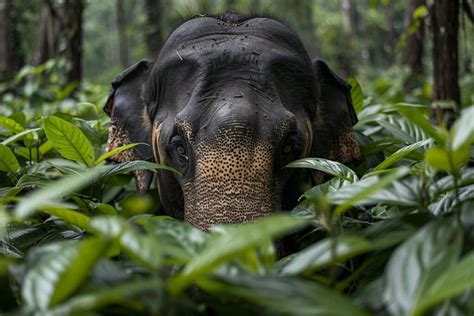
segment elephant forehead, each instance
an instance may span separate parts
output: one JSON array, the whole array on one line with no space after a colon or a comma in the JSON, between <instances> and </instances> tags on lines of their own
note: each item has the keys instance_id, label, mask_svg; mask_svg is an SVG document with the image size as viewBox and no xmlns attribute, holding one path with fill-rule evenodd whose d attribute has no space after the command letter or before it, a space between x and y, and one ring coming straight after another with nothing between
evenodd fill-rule
<instances>
[{"instance_id":1,"label":"elephant forehead","mask_svg":"<svg viewBox=\"0 0 474 316\"><path fill-rule=\"evenodd\" d=\"M163 48L175 47L185 45L196 40L196 39L215 36L217 43L217 38L220 37L220 40L228 41L240 35L245 36L253 36L270 40L275 43L293 50L296 52L305 52L304 48L297 34L290 28L277 20L261 17L249 19L241 23L226 23L218 18L210 17L201 17L192 19L184 23L173 32L167 40Z\"/></svg>"},{"instance_id":2,"label":"elephant forehead","mask_svg":"<svg viewBox=\"0 0 474 316\"><path fill-rule=\"evenodd\" d=\"M199 65L224 54L237 56L244 61L264 64L269 59L281 57L291 58L303 63L307 66L311 65L311 61L298 36L287 26L273 19L261 18L250 19L241 24L236 25L223 22L218 19L209 17L205 17L190 20L182 25L172 33L163 46L158 57L158 69L161 64L165 67L171 64L191 62Z\"/></svg>"}]
</instances>

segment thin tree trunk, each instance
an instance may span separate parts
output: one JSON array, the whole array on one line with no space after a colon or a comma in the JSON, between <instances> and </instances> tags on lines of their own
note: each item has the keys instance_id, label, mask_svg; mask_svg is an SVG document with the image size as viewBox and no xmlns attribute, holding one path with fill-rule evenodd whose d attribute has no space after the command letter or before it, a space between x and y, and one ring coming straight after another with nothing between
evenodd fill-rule
<instances>
[{"instance_id":1,"label":"thin tree trunk","mask_svg":"<svg viewBox=\"0 0 474 316\"><path fill-rule=\"evenodd\" d=\"M64 34L66 38L66 52L65 50L66 58L71 62L71 67L68 73L67 78L68 82L74 82L79 83L82 78L82 18L84 6L82 0L65 0L64 7L64 17L63 21L65 26Z\"/></svg>"},{"instance_id":2,"label":"thin tree trunk","mask_svg":"<svg viewBox=\"0 0 474 316\"><path fill-rule=\"evenodd\" d=\"M447 101L454 102L457 109L459 109L461 102L460 90L458 80L458 39L459 17L459 2L456 0L435 0L433 6L431 16L432 20L433 34L433 82L432 99L436 104L436 101ZM444 114L448 114L448 126L453 121L454 117L452 111L443 110L439 105L435 110L435 119L441 124Z\"/></svg>"},{"instance_id":3,"label":"thin tree trunk","mask_svg":"<svg viewBox=\"0 0 474 316\"><path fill-rule=\"evenodd\" d=\"M423 19L414 19L413 15L416 9L426 4L426 0L408 0L406 8L404 25L405 31L405 45L402 57L402 64L408 66L410 70L410 73L404 85L405 91L409 92L410 91L417 86L417 81L423 76L424 70L422 59L423 59L424 44L425 26ZM416 27L415 31L410 29Z\"/></svg>"},{"instance_id":4,"label":"thin tree trunk","mask_svg":"<svg viewBox=\"0 0 474 316\"><path fill-rule=\"evenodd\" d=\"M55 55L55 27L54 14L52 4L50 0L43 0L42 10L41 14L40 35L38 49L37 54L35 58L35 64L38 65L44 63Z\"/></svg>"},{"instance_id":5,"label":"thin tree trunk","mask_svg":"<svg viewBox=\"0 0 474 316\"><path fill-rule=\"evenodd\" d=\"M147 22L145 35L146 41L146 45L149 53L151 57L155 57L157 54L162 44L164 39L162 33L163 6L162 0L145 0L145 10L147 14Z\"/></svg>"},{"instance_id":6,"label":"thin tree trunk","mask_svg":"<svg viewBox=\"0 0 474 316\"><path fill-rule=\"evenodd\" d=\"M10 52L10 46L9 35L11 31L12 25L11 17L9 13L11 9L11 0L6 0L3 5L0 12L0 66L1 74L0 79L8 79L10 74L11 61Z\"/></svg>"},{"instance_id":7,"label":"thin tree trunk","mask_svg":"<svg viewBox=\"0 0 474 316\"><path fill-rule=\"evenodd\" d=\"M20 34L16 26L19 12L14 5L13 0L5 0L3 3L3 7L0 13L0 57L1 58L0 65L0 71L3 72L4 76L0 76L0 79L8 80L12 78L15 72L19 70L24 64L24 54L21 48L21 41Z\"/></svg>"},{"instance_id":8,"label":"thin tree trunk","mask_svg":"<svg viewBox=\"0 0 474 316\"><path fill-rule=\"evenodd\" d=\"M117 27L119 43L119 48L120 62L123 68L128 67L130 63L129 61L128 40L126 32L127 24L125 13L124 0L117 0L116 8L117 18Z\"/></svg>"}]
</instances>

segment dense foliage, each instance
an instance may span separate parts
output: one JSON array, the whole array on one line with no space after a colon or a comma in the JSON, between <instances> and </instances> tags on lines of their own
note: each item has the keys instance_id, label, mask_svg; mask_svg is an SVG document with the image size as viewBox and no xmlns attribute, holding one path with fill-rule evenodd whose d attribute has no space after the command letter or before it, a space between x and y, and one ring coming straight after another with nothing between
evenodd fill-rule
<instances>
[{"instance_id":1,"label":"dense foliage","mask_svg":"<svg viewBox=\"0 0 474 316\"><path fill-rule=\"evenodd\" d=\"M25 314L64 315L96 312L110 314L205 314L212 311L222 314L257 313L262 314L359 315L421 315L431 311L438 315L471 315L474 311L474 170L472 166L474 134L474 106L465 108L450 131L429 122L430 108L425 104L377 103L371 98L365 98L357 81L351 79L353 99L360 122L354 127L359 134L366 162L354 169L325 159L309 158L290 163L289 168L312 168L334 176L331 180L308 190L296 209L245 225L216 227L208 234L168 217L156 215L158 203L154 192L139 196L129 174L132 170L167 168L157 164L141 161L110 165L104 152L108 120L101 110L106 92L102 87L84 85L74 99L68 98L72 87L62 85L55 69L62 66L61 61L53 61L36 68L28 67L18 74L15 82L2 86L0 128L0 311ZM277 258L273 239L298 230L299 251L285 258ZM111 153L129 149L133 144Z\"/></svg>"}]
</instances>

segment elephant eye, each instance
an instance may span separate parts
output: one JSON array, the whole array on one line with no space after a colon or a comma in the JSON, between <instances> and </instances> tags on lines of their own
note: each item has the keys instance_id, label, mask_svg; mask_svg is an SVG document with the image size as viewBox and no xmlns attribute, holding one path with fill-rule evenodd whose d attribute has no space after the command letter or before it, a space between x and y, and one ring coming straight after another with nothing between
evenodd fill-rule
<instances>
[{"instance_id":1,"label":"elephant eye","mask_svg":"<svg viewBox=\"0 0 474 316\"><path fill-rule=\"evenodd\" d=\"M286 145L283 150L284 153L287 154L291 152L292 150L292 146L290 145Z\"/></svg>"},{"instance_id":2,"label":"elephant eye","mask_svg":"<svg viewBox=\"0 0 474 316\"><path fill-rule=\"evenodd\" d=\"M186 154L186 147L184 142L181 136L180 135L176 135L171 138L170 143L168 147L168 151L171 156L181 168L182 168L186 167L189 158Z\"/></svg>"},{"instance_id":3,"label":"elephant eye","mask_svg":"<svg viewBox=\"0 0 474 316\"><path fill-rule=\"evenodd\" d=\"M291 156L291 158L296 158L300 155L302 148L301 142L297 134L296 134L291 133L286 139L283 144L282 149L281 149L284 156Z\"/></svg>"}]
</instances>

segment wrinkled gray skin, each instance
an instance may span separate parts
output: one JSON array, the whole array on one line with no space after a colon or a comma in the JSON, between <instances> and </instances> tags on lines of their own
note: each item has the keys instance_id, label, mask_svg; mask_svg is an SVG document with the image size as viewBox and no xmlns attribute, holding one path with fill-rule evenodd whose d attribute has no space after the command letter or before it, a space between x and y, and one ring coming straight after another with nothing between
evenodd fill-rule
<instances>
[{"instance_id":1,"label":"wrinkled gray skin","mask_svg":"<svg viewBox=\"0 0 474 316\"><path fill-rule=\"evenodd\" d=\"M229 14L219 17L200 17L189 20L176 29L167 39L154 63L142 61L130 68L116 80L106 107L112 118L111 131L109 135L109 151L121 144L132 142L147 142L153 151L154 161L177 168L183 175L162 171L158 173L157 182L164 211L177 218L181 218L204 231L219 223L242 223L294 206L301 191L300 185L307 176L315 184L322 180L322 174L297 173L283 167L288 163L301 157L321 157L348 163L356 161L361 157L351 128L357 121L350 99L349 86L341 79L321 60L311 61L301 42L292 29L273 19L260 17L248 18ZM114 160L149 159L149 153L145 148ZM146 189L147 185L138 177L139 188Z\"/></svg>"}]
</instances>

